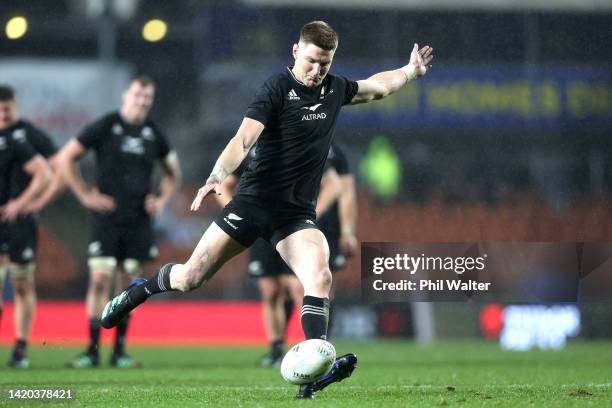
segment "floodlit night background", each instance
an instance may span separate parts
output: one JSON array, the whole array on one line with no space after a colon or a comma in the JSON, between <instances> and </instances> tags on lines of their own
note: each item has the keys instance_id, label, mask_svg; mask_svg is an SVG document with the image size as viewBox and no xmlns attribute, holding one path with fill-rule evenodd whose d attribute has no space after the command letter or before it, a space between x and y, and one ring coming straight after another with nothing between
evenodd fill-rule
<instances>
[{"instance_id":1,"label":"floodlit night background","mask_svg":"<svg viewBox=\"0 0 612 408\"><path fill-rule=\"evenodd\" d=\"M50 133L59 148L85 125L120 105L120 95L134 74L148 74L158 83L152 118L162 127L179 156L185 179L180 193L155 223L161 257L146 268L149 274L166 261L184 261L219 208L211 199L197 215L187 211L191 199L210 172L219 153L236 130L254 92L265 79L292 63L291 48L303 23L318 19L330 22L341 38L331 71L356 80L407 64L413 44L433 46L435 58L428 74L383 101L342 109L335 138L346 153L358 184L359 216L357 236L361 242L612 242L612 27L612 2L602 0L458 1L345 0L323 1L246 0L242 1L148 0L18 0L0 2L0 82L14 86L23 116ZM356 338L413 337L425 342L438 338L499 336L499 313L483 304L469 302L417 304L403 303L367 304L360 300L360 256L351 259L346 269L335 274L335 336ZM89 216L69 191L41 214L37 285L41 307L83 301L87 283L86 249L89 237ZM598 269L581 281L575 309L560 308L569 335L596 338L612 336L612 311L601 299L591 302L588 293L596 288L612 289L610 265ZM246 253L226 265L208 285L185 296L173 293L158 297L162 300L178 298L230 307L258 300L256 285L246 277ZM92 154L81 166L86 179L92 175ZM10 341L12 334L9 324L2 324L1 339ZM42 308L33 333L41 337L41 325ZM529 273L523 273L520 284L529 285ZM4 291L10 302L10 287Z\"/></svg>"}]
</instances>

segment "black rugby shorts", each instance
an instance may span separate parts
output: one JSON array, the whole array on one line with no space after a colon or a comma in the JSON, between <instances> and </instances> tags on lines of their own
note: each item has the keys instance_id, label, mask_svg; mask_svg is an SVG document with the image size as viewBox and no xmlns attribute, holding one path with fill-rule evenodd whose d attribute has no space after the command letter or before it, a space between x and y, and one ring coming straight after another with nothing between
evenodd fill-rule
<instances>
[{"instance_id":1,"label":"black rugby shorts","mask_svg":"<svg viewBox=\"0 0 612 408\"><path fill-rule=\"evenodd\" d=\"M141 261L148 261L157 257L157 249L154 244L152 225L152 220L146 213L136 216L128 218L124 217L120 218L111 213L107 214L92 213L92 235L88 250L89 257L113 257L120 261L127 259L135 259Z\"/></svg>"},{"instance_id":2,"label":"black rugby shorts","mask_svg":"<svg viewBox=\"0 0 612 408\"><path fill-rule=\"evenodd\" d=\"M262 239L259 239L250 247L249 254L248 275L253 278L272 277L276 277L282 275L291 275L293 273L275 249L266 241Z\"/></svg>"},{"instance_id":3,"label":"black rugby shorts","mask_svg":"<svg viewBox=\"0 0 612 408\"><path fill-rule=\"evenodd\" d=\"M8 254L10 262L23 265L27 264L35 260L37 245L37 223L35 215L29 215L24 217L20 217L13 222L0 224L0 254Z\"/></svg>"},{"instance_id":4,"label":"black rugby shorts","mask_svg":"<svg viewBox=\"0 0 612 408\"><path fill-rule=\"evenodd\" d=\"M275 203L267 203L240 196L230 201L218 216L214 220L217 225L232 238L245 247L250 247L259 237L267 241L275 248L277 243L293 233L303 229L319 229L314 220L314 212L294 209L289 210L275 208Z\"/></svg>"}]
</instances>

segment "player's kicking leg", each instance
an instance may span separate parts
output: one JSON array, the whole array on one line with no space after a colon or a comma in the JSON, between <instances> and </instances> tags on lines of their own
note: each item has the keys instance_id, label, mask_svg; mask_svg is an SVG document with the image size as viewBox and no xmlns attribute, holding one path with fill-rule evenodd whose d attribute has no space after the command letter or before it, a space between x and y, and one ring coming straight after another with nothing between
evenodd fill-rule
<instances>
[{"instance_id":1,"label":"player's kicking leg","mask_svg":"<svg viewBox=\"0 0 612 408\"><path fill-rule=\"evenodd\" d=\"M107 303L102 313L101 324L105 329L113 327L139 305L154 294L169 291L179 291L186 292L196 289L209 280L224 263L244 250L245 248L223 231L213 222L205 232L186 264L165 264L154 277L148 280L142 279L134 281L127 289Z\"/></svg>"},{"instance_id":2,"label":"player's kicking leg","mask_svg":"<svg viewBox=\"0 0 612 408\"><path fill-rule=\"evenodd\" d=\"M327 242L323 234L317 229L310 228L300 230L291 234L279 242L276 248L282 257L295 273L304 287L304 296L301 313L302 326L306 339L326 339L329 311L329 293L331 288L332 276L328 265L329 249ZM355 354L348 354L337 359L329 373L317 382L301 386L296 398L313 398L315 392L323 389L332 383L340 381L350 376L356 366L357 360Z\"/></svg>"}]
</instances>

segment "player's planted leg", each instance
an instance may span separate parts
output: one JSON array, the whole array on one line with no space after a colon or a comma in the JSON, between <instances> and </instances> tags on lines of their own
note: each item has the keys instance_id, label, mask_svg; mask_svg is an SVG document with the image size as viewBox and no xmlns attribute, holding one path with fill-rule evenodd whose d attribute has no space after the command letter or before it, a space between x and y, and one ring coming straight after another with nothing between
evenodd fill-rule
<instances>
[{"instance_id":1,"label":"player's planted leg","mask_svg":"<svg viewBox=\"0 0 612 408\"><path fill-rule=\"evenodd\" d=\"M277 249L283 258L296 274L304 288L304 296L301 314L302 326L306 339L327 339L327 334L329 311L329 301L328 297L331 287L332 276L328 266L329 249L323 233L316 229L302 229L290 235L278 243ZM296 399L313 399L315 392L323 389L332 383L340 381L350 376L356 365L356 357L350 353L337 359L329 373L317 382L301 385L297 395Z\"/></svg>"},{"instance_id":2,"label":"player's planted leg","mask_svg":"<svg viewBox=\"0 0 612 408\"><path fill-rule=\"evenodd\" d=\"M314 391L322 390L332 383L341 381L346 378L350 377L357 366L357 356L351 352L336 359L330 371L321 378L312 384Z\"/></svg>"}]
</instances>

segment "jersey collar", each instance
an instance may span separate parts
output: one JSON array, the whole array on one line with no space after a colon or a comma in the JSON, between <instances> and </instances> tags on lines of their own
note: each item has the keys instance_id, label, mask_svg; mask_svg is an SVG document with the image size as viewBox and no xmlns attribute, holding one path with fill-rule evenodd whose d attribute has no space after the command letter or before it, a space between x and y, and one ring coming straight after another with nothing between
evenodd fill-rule
<instances>
[{"instance_id":1,"label":"jersey collar","mask_svg":"<svg viewBox=\"0 0 612 408\"><path fill-rule=\"evenodd\" d=\"M23 120L23 119L20 118L14 123L5 129L0 131L2 133L10 133L19 128L24 126L25 124Z\"/></svg>"},{"instance_id":2,"label":"jersey collar","mask_svg":"<svg viewBox=\"0 0 612 408\"><path fill-rule=\"evenodd\" d=\"M306 86L304 83L297 79L292 70L293 66L293 65L285 67L287 68L288 74L303 90L308 92L311 93L316 93L320 92L321 87L325 85L325 84L328 80L329 74L326 76L322 83L316 87L312 88Z\"/></svg>"},{"instance_id":3,"label":"jersey collar","mask_svg":"<svg viewBox=\"0 0 612 408\"><path fill-rule=\"evenodd\" d=\"M288 72L292 79L300 85L307 88L305 84L296 77L292 70L293 66L287 66L286 68Z\"/></svg>"}]
</instances>

